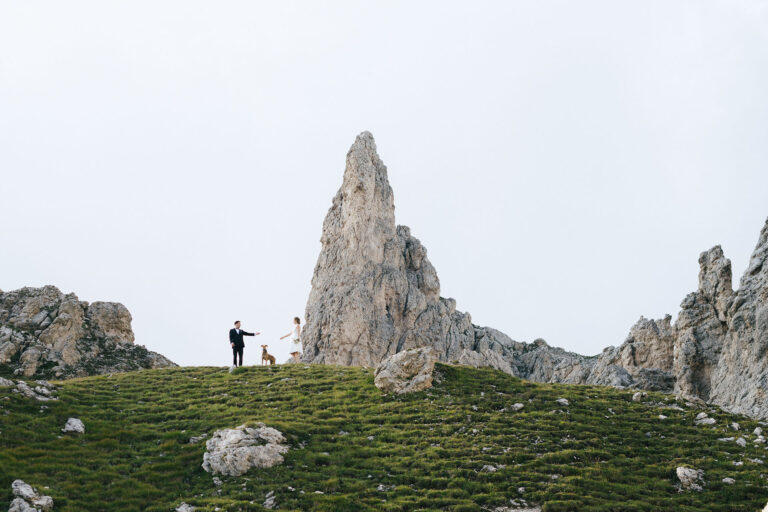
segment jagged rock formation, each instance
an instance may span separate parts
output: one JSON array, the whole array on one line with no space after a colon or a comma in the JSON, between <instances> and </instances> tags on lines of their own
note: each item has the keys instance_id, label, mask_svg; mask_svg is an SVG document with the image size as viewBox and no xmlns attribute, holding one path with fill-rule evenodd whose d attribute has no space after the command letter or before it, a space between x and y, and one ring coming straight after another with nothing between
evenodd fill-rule
<instances>
[{"instance_id":1,"label":"jagged rock formation","mask_svg":"<svg viewBox=\"0 0 768 512\"><path fill-rule=\"evenodd\" d=\"M673 392L689 399L700 399L720 406L729 411L764 418L768 416L768 288L768 219L736 293L732 288L731 264L718 245L700 255L699 289L689 295L681 302L681 310L675 323L670 323L671 317L655 321L642 318L632 329L628 338L620 347L610 347L602 353L585 382L601 385L599 368L614 363L627 371L629 377L622 385ZM633 357L616 357L617 354L631 354Z\"/></svg>"},{"instance_id":2,"label":"jagged rock formation","mask_svg":"<svg viewBox=\"0 0 768 512\"><path fill-rule=\"evenodd\" d=\"M39 288L24 288L9 292L0 292L0 374L11 374L42 378L63 378L96 374L175 366L172 362L159 354L149 351L143 346L134 344L134 337L131 327L131 315L123 304L103 302L88 303L80 300L73 294L64 294L52 285Z\"/></svg>"},{"instance_id":3,"label":"jagged rock formation","mask_svg":"<svg viewBox=\"0 0 768 512\"><path fill-rule=\"evenodd\" d=\"M456 310L456 300L441 297L438 275L426 256L426 250L406 226L395 226L393 193L370 132L361 133L348 153L343 182L325 219L321 240L322 246L312 281L303 336L305 362L350 365L374 366L395 353L418 347L434 347L440 361L491 367L534 381L619 386L673 392L690 399L708 400L730 411L768 418L768 221L737 292L731 287L731 265L718 245L700 255L699 288L684 299L676 323L669 315L659 320L640 319L621 346L606 348L599 356L587 357L550 346L542 339L529 343L516 342L495 329L473 325L469 314Z\"/></svg>"},{"instance_id":4,"label":"jagged rock formation","mask_svg":"<svg viewBox=\"0 0 768 512\"><path fill-rule=\"evenodd\" d=\"M306 310L306 323L302 336L304 344L303 361L316 363L375 366L387 357L404 350L427 346L434 347L441 361L493 362L507 371L511 370L502 359L511 340L497 331L473 326L470 315L456 310L455 300L440 297L440 286L436 271L426 256L426 249L410 232L409 228L395 225L393 193L388 181L387 170L377 153L371 133L364 132L358 136L348 153L343 182L324 221L320 253L312 281L312 288Z\"/></svg>"},{"instance_id":5,"label":"jagged rock formation","mask_svg":"<svg viewBox=\"0 0 768 512\"><path fill-rule=\"evenodd\" d=\"M726 306L724 317L727 327L727 331L720 350L720 357L712 375L710 400L728 410L761 417L768 417L768 219L761 232L757 246L751 257L749 265L741 279L739 289L731 295L729 290L722 291L718 298L725 297L720 301Z\"/></svg>"}]
</instances>

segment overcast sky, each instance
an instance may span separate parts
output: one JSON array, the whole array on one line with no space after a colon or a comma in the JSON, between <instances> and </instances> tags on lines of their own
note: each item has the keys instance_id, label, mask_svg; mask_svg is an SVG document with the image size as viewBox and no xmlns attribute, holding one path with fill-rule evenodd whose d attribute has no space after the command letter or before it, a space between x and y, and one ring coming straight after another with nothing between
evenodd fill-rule
<instances>
[{"instance_id":1,"label":"overcast sky","mask_svg":"<svg viewBox=\"0 0 768 512\"><path fill-rule=\"evenodd\" d=\"M492 326L523 342L537 338L588 355L622 341L637 318L677 314L682 298L697 287L698 254L719 242L731 259L737 284L768 214L768 2L735 1L325 2L0 1L0 290L53 284L88 301L121 301L131 310L137 341L183 365L227 365L231 359L226 332L237 318L284 362L290 347L277 339L290 330L292 316L303 315L318 252L322 221L341 182L347 149L361 130L372 131L394 188L397 220L425 244L447 295L478 324ZM258 362L256 342L246 347L246 364Z\"/></svg>"}]
</instances>

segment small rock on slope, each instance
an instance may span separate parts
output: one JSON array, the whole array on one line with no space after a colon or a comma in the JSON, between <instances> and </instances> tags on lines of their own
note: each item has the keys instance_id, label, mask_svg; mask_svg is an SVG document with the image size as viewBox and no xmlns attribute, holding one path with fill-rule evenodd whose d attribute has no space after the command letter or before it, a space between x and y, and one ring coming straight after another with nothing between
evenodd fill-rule
<instances>
[{"instance_id":1,"label":"small rock on slope","mask_svg":"<svg viewBox=\"0 0 768 512\"><path fill-rule=\"evenodd\" d=\"M72 432L81 434L85 433L85 427L83 423L80 419L70 417L67 421L65 425L61 430L63 432Z\"/></svg>"},{"instance_id":2,"label":"small rock on slope","mask_svg":"<svg viewBox=\"0 0 768 512\"><path fill-rule=\"evenodd\" d=\"M52 509L54 504L53 499L49 496L41 495L38 491L28 484L21 480L15 480L12 484L12 492L15 498L10 505L9 512L25 512L48 511Z\"/></svg>"},{"instance_id":3,"label":"small rock on slope","mask_svg":"<svg viewBox=\"0 0 768 512\"><path fill-rule=\"evenodd\" d=\"M254 468L268 468L283 463L283 456L289 449L281 432L258 422L256 429L242 425L234 429L224 429L216 431L206 443L206 451L204 455L202 467L207 472L232 476L239 476Z\"/></svg>"},{"instance_id":4,"label":"small rock on slope","mask_svg":"<svg viewBox=\"0 0 768 512\"><path fill-rule=\"evenodd\" d=\"M676 467L676 473L681 485L681 490L686 490L701 491L702 487L704 472L703 470L684 467Z\"/></svg>"},{"instance_id":5,"label":"small rock on slope","mask_svg":"<svg viewBox=\"0 0 768 512\"><path fill-rule=\"evenodd\" d=\"M400 394L419 391L430 388L432 384L434 367L437 360L436 352L430 347L424 347L400 352L385 359L377 368L375 374L375 385L384 392Z\"/></svg>"}]
</instances>

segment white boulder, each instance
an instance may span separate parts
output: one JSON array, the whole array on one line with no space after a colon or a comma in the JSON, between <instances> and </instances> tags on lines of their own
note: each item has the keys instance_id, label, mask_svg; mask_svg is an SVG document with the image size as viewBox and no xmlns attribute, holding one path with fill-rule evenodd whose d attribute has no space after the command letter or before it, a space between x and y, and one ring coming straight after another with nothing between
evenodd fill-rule
<instances>
[{"instance_id":1,"label":"white boulder","mask_svg":"<svg viewBox=\"0 0 768 512\"><path fill-rule=\"evenodd\" d=\"M204 455L202 467L206 471L213 474L221 474L231 476L239 476L254 468L268 468L283 463L283 455L289 450L282 432L258 422L256 429L242 425L234 429L225 429L216 431L206 443L206 451Z\"/></svg>"},{"instance_id":2,"label":"white boulder","mask_svg":"<svg viewBox=\"0 0 768 512\"><path fill-rule=\"evenodd\" d=\"M80 419L77 418L69 417L65 425L61 430L63 432L72 432L81 434L85 433L85 427L83 423Z\"/></svg>"},{"instance_id":3,"label":"white boulder","mask_svg":"<svg viewBox=\"0 0 768 512\"><path fill-rule=\"evenodd\" d=\"M12 484L12 492L15 497L10 506L9 512L29 512L48 511L52 509L54 503L52 497L42 495L30 485L21 480L15 480Z\"/></svg>"},{"instance_id":4,"label":"white boulder","mask_svg":"<svg viewBox=\"0 0 768 512\"><path fill-rule=\"evenodd\" d=\"M676 473L681 485L681 491L686 490L701 491L703 482L704 471L686 467L676 467Z\"/></svg>"},{"instance_id":5,"label":"white boulder","mask_svg":"<svg viewBox=\"0 0 768 512\"><path fill-rule=\"evenodd\" d=\"M385 359L377 368L375 374L375 386L385 392L390 393L394 392L400 394L425 390L432 386L434 366L437 361L437 355L433 347L424 347L408 350L397 353Z\"/></svg>"},{"instance_id":6,"label":"white boulder","mask_svg":"<svg viewBox=\"0 0 768 512\"><path fill-rule=\"evenodd\" d=\"M715 419L708 416L707 412L700 412L696 417L694 421L694 425L712 425L716 423Z\"/></svg>"}]
</instances>

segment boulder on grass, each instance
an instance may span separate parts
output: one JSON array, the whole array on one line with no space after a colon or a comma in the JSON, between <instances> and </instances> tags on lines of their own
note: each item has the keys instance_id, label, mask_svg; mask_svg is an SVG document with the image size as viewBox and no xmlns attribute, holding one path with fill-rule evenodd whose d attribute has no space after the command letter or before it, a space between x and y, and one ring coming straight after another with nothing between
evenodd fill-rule
<instances>
[{"instance_id":1,"label":"boulder on grass","mask_svg":"<svg viewBox=\"0 0 768 512\"><path fill-rule=\"evenodd\" d=\"M234 429L225 429L216 431L206 443L206 451L204 455L202 467L206 471L213 474L221 474L231 476L239 476L254 468L268 468L283 463L283 456L289 449L281 432L258 422L256 428L247 427L242 425Z\"/></svg>"},{"instance_id":2,"label":"boulder on grass","mask_svg":"<svg viewBox=\"0 0 768 512\"><path fill-rule=\"evenodd\" d=\"M72 432L81 434L85 433L85 427L83 423L80 419L71 417L69 417L65 425L61 430L63 433Z\"/></svg>"},{"instance_id":3,"label":"boulder on grass","mask_svg":"<svg viewBox=\"0 0 768 512\"><path fill-rule=\"evenodd\" d=\"M681 491L686 490L701 491L703 482L704 471L686 467L676 467L676 473L680 483Z\"/></svg>"},{"instance_id":4,"label":"boulder on grass","mask_svg":"<svg viewBox=\"0 0 768 512\"><path fill-rule=\"evenodd\" d=\"M423 347L397 353L385 359L378 367L375 372L375 386L386 393L396 393L400 394L425 390L432 386L434 366L437 361L437 355L433 347Z\"/></svg>"},{"instance_id":5,"label":"boulder on grass","mask_svg":"<svg viewBox=\"0 0 768 512\"><path fill-rule=\"evenodd\" d=\"M12 484L12 492L15 497L10 505L9 512L29 512L48 511L52 510L54 502L50 496L45 496L41 494L30 485L21 480L16 479Z\"/></svg>"}]
</instances>

